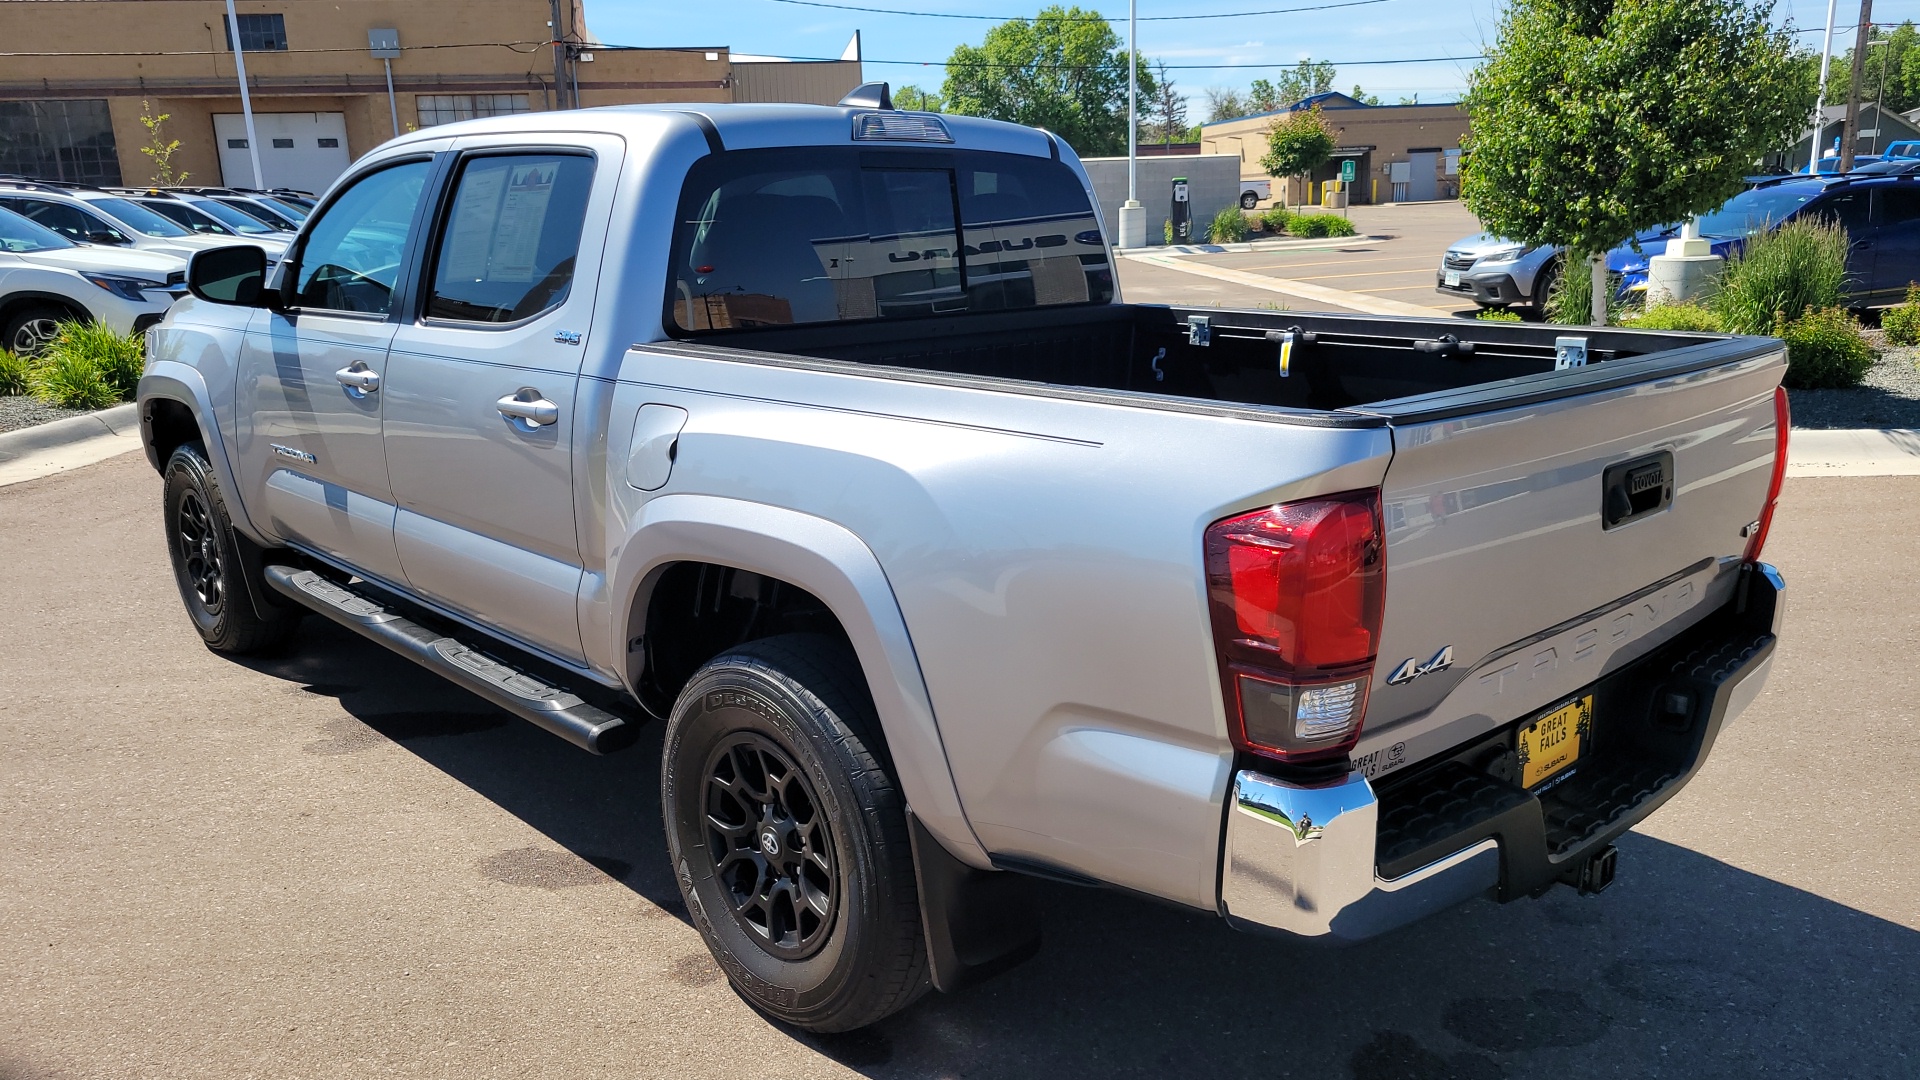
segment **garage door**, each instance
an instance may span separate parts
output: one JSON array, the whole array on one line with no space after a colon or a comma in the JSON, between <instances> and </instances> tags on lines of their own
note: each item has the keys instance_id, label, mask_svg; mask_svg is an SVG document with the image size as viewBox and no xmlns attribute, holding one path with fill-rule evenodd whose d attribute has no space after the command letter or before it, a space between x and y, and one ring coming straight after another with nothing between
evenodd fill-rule
<instances>
[{"instance_id":1,"label":"garage door","mask_svg":"<svg viewBox=\"0 0 1920 1080\"><path fill-rule=\"evenodd\" d=\"M302 113L255 113L255 123L264 188L287 187L319 194L350 165L344 113ZM255 187L244 119L241 114L217 114L213 116L224 184L236 187Z\"/></svg>"}]
</instances>

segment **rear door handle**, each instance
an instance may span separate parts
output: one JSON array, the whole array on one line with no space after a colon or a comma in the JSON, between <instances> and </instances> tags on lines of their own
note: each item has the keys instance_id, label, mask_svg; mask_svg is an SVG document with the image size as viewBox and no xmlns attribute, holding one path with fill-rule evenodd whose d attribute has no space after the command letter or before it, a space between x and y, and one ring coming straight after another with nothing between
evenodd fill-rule
<instances>
[{"instance_id":1,"label":"rear door handle","mask_svg":"<svg viewBox=\"0 0 1920 1080\"><path fill-rule=\"evenodd\" d=\"M499 413L512 420L524 423L528 429L552 425L558 421L559 411L557 404L545 398L534 388L523 388L515 394L500 398L496 403Z\"/></svg>"},{"instance_id":2,"label":"rear door handle","mask_svg":"<svg viewBox=\"0 0 1920 1080\"><path fill-rule=\"evenodd\" d=\"M346 388L349 395L360 399L379 391L381 379L380 375L369 368L365 361L356 361L348 367L336 371L336 378Z\"/></svg>"}]
</instances>

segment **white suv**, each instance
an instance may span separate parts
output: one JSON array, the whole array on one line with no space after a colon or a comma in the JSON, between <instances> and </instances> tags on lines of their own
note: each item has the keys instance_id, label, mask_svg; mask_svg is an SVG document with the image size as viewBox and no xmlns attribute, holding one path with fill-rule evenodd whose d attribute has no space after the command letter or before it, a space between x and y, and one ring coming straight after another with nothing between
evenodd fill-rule
<instances>
[{"instance_id":1,"label":"white suv","mask_svg":"<svg viewBox=\"0 0 1920 1080\"><path fill-rule=\"evenodd\" d=\"M198 251L243 241L237 235L204 235L189 229L122 194L74 185L60 185L31 181L0 181L0 208L14 211L75 242L166 254L185 260ZM259 244L276 261L286 244L277 236L248 237L244 241Z\"/></svg>"},{"instance_id":2,"label":"white suv","mask_svg":"<svg viewBox=\"0 0 1920 1080\"><path fill-rule=\"evenodd\" d=\"M167 254L103 248L78 244L12 211L0 209L0 348L21 355L35 355L47 344L62 321L96 321L122 332L139 332L158 322L172 302L185 292L185 261Z\"/></svg>"}]
</instances>

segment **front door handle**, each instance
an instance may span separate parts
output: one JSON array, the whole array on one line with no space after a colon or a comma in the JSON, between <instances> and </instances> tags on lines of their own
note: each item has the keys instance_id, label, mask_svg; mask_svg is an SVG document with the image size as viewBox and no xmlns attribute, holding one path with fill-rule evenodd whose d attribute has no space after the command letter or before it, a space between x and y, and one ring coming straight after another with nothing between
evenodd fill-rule
<instances>
[{"instance_id":1,"label":"front door handle","mask_svg":"<svg viewBox=\"0 0 1920 1080\"><path fill-rule=\"evenodd\" d=\"M545 398L534 388L523 388L514 395L499 398L496 404L499 412L511 420L522 422L530 429L552 425L558 421L559 411L557 404Z\"/></svg>"},{"instance_id":2,"label":"front door handle","mask_svg":"<svg viewBox=\"0 0 1920 1080\"><path fill-rule=\"evenodd\" d=\"M359 399L379 391L381 379L378 373L370 369L365 361L356 361L348 367L336 371L336 378L346 388L349 395Z\"/></svg>"}]
</instances>

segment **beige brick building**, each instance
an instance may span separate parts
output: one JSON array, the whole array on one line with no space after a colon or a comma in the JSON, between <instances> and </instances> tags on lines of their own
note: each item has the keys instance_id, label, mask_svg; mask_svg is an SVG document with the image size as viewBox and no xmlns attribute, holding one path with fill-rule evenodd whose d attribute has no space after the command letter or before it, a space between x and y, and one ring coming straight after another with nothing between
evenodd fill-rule
<instances>
[{"instance_id":1,"label":"beige brick building","mask_svg":"<svg viewBox=\"0 0 1920 1080\"><path fill-rule=\"evenodd\" d=\"M833 63L737 62L726 47L611 49L596 44L577 0L241 0L236 6L265 184L318 190L367 150L402 131L479 115L638 102L764 100L834 101L861 81L859 60ZM105 184L144 184L153 177L142 115L170 114L164 136L182 142L172 164L200 184L252 186L252 171L223 0L0 0L0 51L13 53L0 68L0 173ZM392 98L385 65L370 48L369 31L397 31L400 55L391 59ZM561 79L556 86L554 38L561 38ZM557 6L562 27L550 29Z\"/></svg>"},{"instance_id":2,"label":"beige brick building","mask_svg":"<svg viewBox=\"0 0 1920 1080\"><path fill-rule=\"evenodd\" d=\"M1238 155L1244 179L1267 179L1259 160L1267 151L1267 133L1271 125L1296 109L1318 105L1335 132L1337 147L1334 159L1311 176L1311 192L1296 178L1274 179L1275 201L1302 202L1317 196L1326 181L1340 178L1342 161L1354 160L1356 179L1349 190L1352 203L1453 199L1459 195L1459 158L1461 142L1468 129L1467 113L1456 103L1372 107L1342 93L1326 93L1302 101L1290 109L1231 119L1201 127L1201 153Z\"/></svg>"}]
</instances>

